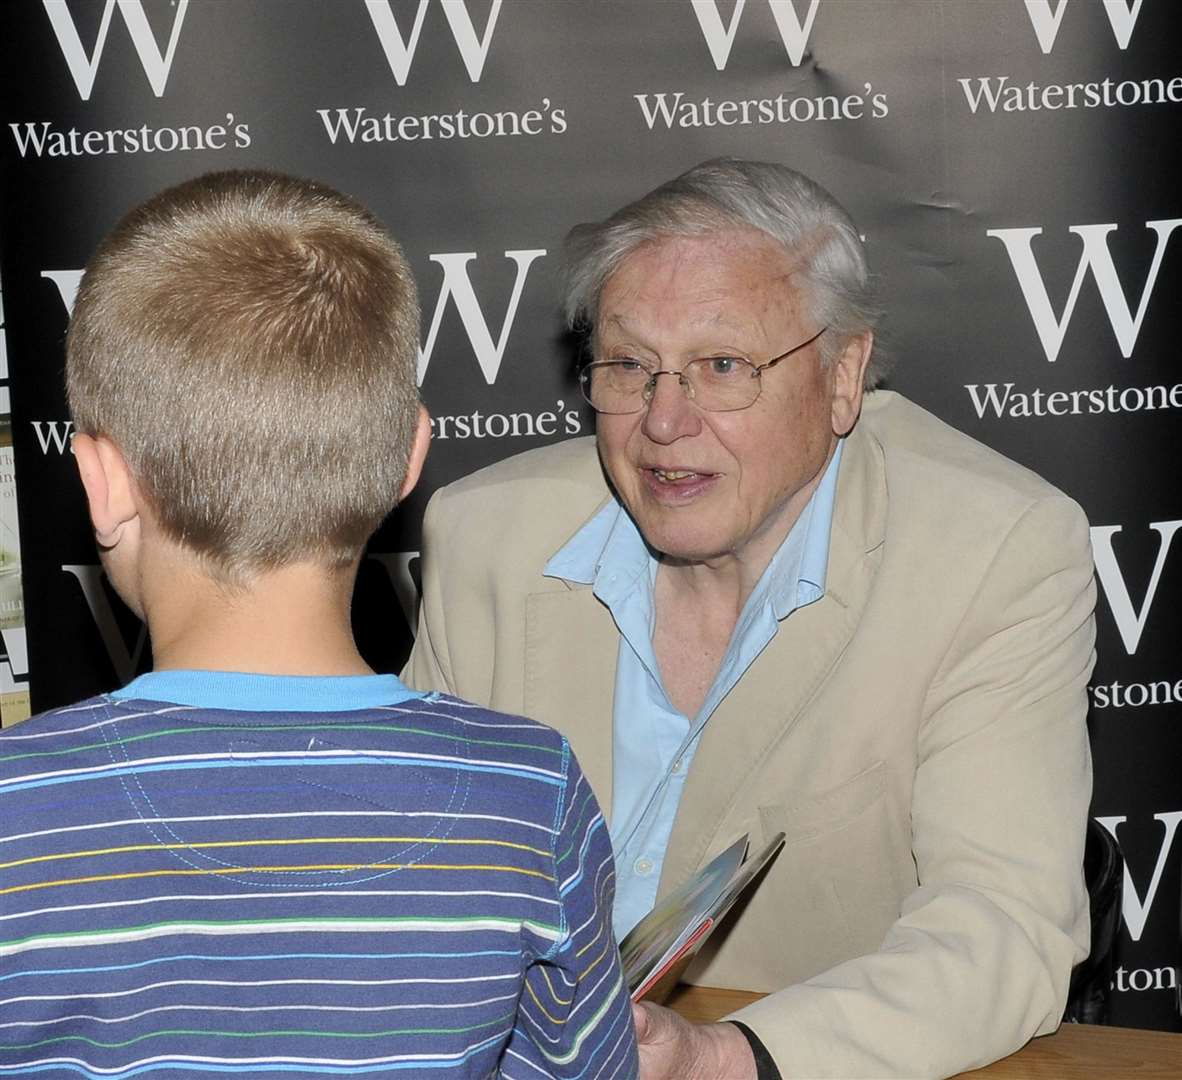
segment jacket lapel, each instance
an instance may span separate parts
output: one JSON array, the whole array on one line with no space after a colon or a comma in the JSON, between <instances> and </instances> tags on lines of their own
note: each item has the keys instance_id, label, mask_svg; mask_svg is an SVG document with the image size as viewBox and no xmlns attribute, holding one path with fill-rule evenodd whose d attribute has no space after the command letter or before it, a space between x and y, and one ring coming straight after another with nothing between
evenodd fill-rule
<instances>
[{"instance_id":1,"label":"jacket lapel","mask_svg":"<svg viewBox=\"0 0 1182 1080\"><path fill-rule=\"evenodd\" d=\"M720 827L753 772L775 744L788 737L820 686L830 677L860 621L878 564L884 536L887 498L882 446L859 426L843 449L831 536L825 596L782 621L775 636L706 724L685 785L662 871L659 895L667 894L733 837L719 834Z\"/></svg>"}]
</instances>

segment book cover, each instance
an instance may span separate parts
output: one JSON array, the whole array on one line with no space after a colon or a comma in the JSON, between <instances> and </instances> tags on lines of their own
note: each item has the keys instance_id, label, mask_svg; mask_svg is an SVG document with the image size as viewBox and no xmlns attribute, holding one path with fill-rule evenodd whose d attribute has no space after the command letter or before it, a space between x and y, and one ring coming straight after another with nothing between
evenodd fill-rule
<instances>
[{"instance_id":1,"label":"book cover","mask_svg":"<svg viewBox=\"0 0 1182 1080\"><path fill-rule=\"evenodd\" d=\"M778 833L757 855L747 859L748 835L744 834L680 887L666 897L626 935L620 945L624 975L633 1001L644 999L659 1003L671 992L687 965L733 904L777 853L784 842L784 833Z\"/></svg>"}]
</instances>

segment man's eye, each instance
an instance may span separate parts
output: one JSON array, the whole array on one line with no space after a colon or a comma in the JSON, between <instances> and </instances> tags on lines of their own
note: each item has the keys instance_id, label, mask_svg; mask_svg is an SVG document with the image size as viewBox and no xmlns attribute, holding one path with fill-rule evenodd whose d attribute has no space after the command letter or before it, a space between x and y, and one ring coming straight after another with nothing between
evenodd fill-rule
<instances>
[{"instance_id":1,"label":"man's eye","mask_svg":"<svg viewBox=\"0 0 1182 1080\"><path fill-rule=\"evenodd\" d=\"M730 357L714 357L705 359L704 366L711 377L722 377L735 375L739 373L743 366L743 361Z\"/></svg>"},{"instance_id":2,"label":"man's eye","mask_svg":"<svg viewBox=\"0 0 1182 1080\"><path fill-rule=\"evenodd\" d=\"M638 375L642 374L647 375L647 369L639 361L632 359L625 358L612 361L615 368L621 375Z\"/></svg>"}]
</instances>

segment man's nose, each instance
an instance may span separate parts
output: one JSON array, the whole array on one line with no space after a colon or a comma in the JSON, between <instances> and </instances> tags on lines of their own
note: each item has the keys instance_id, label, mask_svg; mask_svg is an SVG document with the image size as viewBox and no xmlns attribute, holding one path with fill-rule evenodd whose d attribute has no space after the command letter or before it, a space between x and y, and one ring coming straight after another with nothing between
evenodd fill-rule
<instances>
[{"instance_id":1,"label":"man's nose","mask_svg":"<svg viewBox=\"0 0 1182 1080\"><path fill-rule=\"evenodd\" d=\"M681 438L697 434L701 429L701 415L689 399L686 387L679 372L664 371L654 376L653 386L645 412L642 426L645 435L656 443L671 443Z\"/></svg>"}]
</instances>

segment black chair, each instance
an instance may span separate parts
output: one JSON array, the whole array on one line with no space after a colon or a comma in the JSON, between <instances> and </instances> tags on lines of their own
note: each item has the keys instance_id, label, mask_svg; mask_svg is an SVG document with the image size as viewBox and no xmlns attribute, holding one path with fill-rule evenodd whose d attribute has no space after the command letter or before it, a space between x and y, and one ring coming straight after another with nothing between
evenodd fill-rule
<instances>
[{"instance_id":1,"label":"black chair","mask_svg":"<svg viewBox=\"0 0 1182 1080\"><path fill-rule=\"evenodd\" d=\"M1113 836L1093 819L1089 818L1084 851L1084 875L1089 897L1091 929L1091 951L1089 957L1074 968L1070 980L1067 1004L1063 1020L1068 1023L1107 1024L1110 991L1114 970L1114 946L1121 922L1124 862L1119 846Z\"/></svg>"}]
</instances>

